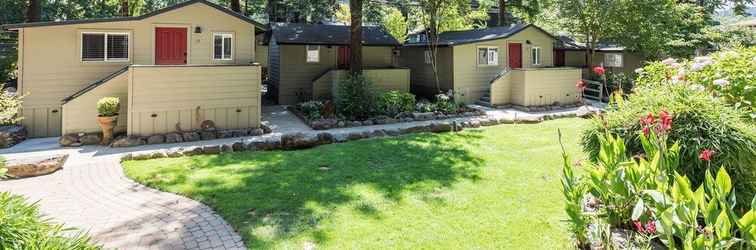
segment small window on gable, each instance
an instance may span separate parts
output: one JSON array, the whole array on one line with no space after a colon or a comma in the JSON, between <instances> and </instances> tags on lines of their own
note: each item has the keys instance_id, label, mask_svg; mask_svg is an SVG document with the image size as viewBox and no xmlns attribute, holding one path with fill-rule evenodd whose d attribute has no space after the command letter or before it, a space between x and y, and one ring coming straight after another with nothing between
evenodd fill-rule
<instances>
[{"instance_id":1,"label":"small window on gable","mask_svg":"<svg viewBox=\"0 0 756 250\"><path fill-rule=\"evenodd\" d=\"M82 33L81 38L81 60L86 62L107 61L129 61L129 35L126 33L120 33L92 32L90 33Z\"/></svg>"},{"instance_id":2,"label":"small window on gable","mask_svg":"<svg viewBox=\"0 0 756 250\"><path fill-rule=\"evenodd\" d=\"M430 50L425 50L424 53L424 60L425 64L432 64L433 59L432 56L432 51Z\"/></svg>"},{"instance_id":3,"label":"small window on gable","mask_svg":"<svg viewBox=\"0 0 756 250\"><path fill-rule=\"evenodd\" d=\"M233 35L230 33L213 33L213 40L214 47L213 60L232 60L233 48Z\"/></svg>"},{"instance_id":4,"label":"small window on gable","mask_svg":"<svg viewBox=\"0 0 756 250\"><path fill-rule=\"evenodd\" d=\"M478 48L478 65L498 65L498 48L494 47L482 47Z\"/></svg>"},{"instance_id":5,"label":"small window on gable","mask_svg":"<svg viewBox=\"0 0 756 250\"><path fill-rule=\"evenodd\" d=\"M604 55L604 65L607 67L616 67L618 68L623 67L623 58L622 54L618 53L609 53Z\"/></svg>"},{"instance_id":6,"label":"small window on gable","mask_svg":"<svg viewBox=\"0 0 756 250\"><path fill-rule=\"evenodd\" d=\"M320 50L318 49L320 49L319 45L306 45L306 62L311 63L315 63L319 62Z\"/></svg>"},{"instance_id":7,"label":"small window on gable","mask_svg":"<svg viewBox=\"0 0 756 250\"><path fill-rule=\"evenodd\" d=\"M532 63L534 65L541 65L542 61L541 56L541 48L539 47L533 47L531 51Z\"/></svg>"}]
</instances>

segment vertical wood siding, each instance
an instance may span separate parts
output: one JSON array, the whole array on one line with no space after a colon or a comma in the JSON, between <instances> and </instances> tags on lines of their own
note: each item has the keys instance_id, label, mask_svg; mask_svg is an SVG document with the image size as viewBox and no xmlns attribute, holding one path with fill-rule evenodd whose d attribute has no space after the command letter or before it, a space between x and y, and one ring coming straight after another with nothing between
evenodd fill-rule
<instances>
[{"instance_id":1,"label":"vertical wood siding","mask_svg":"<svg viewBox=\"0 0 756 250\"><path fill-rule=\"evenodd\" d=\"M120 132L124 132L128 123L128 114L127 110L128 104L128 70L80 96L62 105L63 114L62 129L62 134L86 132L85 133L102 131L96 121L97 113L96 104L101 98L108 97L118 97L120 100L120 108L117 126L114 131Z\"/></svg>"}]
</instances>

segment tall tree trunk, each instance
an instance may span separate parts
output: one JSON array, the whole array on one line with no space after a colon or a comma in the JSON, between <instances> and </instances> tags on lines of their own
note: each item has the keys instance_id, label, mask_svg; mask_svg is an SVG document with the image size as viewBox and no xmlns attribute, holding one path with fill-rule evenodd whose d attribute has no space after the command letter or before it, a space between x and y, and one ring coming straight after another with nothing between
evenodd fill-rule
<instances>
[{"instance_id":1,"label":"tall tree trunk","mask_svg":"<svg viewBox=\"0 0 756 250\"><path fill-rule=\"evenodd\" d=\"M37 22L41 20L41 1L39 0L29 0L29 5L27 6L26 21L27 22Z\"/></svg>"},{"instance_id":2,"label":"tall tree trunk","mask_svg":"<svg viewBox=\"0 0 756 250\"><path fill-rule=\"evenodd\" d=\"M277 12L278 0L268 0L267 4L268 20L268 21L272 23L277 22Z\"/></svg>"},{"instance_id":3,"label":"tall tree trunk","mask_svg":"<svg viewBox=\"0 0 756 250\"><path fill-rule=\"evenodd\" d=\"M240 0L231 0L230 3L230 7L232 11L239 13L241 13L241 7Z\"/></svg>"},{"instance_id":4,"label":"tall tree trunk","mask_svg":"<svg viewBox=\"0 0 756 250\"><path fill-rule=\"evenodd\" d=\"M245 0L244 9L244 15L248 15L247 16L250 14L249 11L249 0Z\"/></svg>"},{"instance_id":5,"label":"tall tree trunk","mask_svg":"<svg viewBox=\"0 0 756 250\"><path fill-rule=\"evenodd\" d=\"M507 26L511 24L511 21L507 12L507 7L506 0L499 0L498 3L499 3L498 20L498 26Z\"/></svg>"},{"instance_id":6,"label":"tall tree trunk","mask_svg":"<svg viewBox=\"0 0 756 250\"><path fill-rule=\"evenodd\" d=\"M120 0L120 11L119 11L121 16L130 16L129 9L129 0Z\"/></svg>"},{"instance_id":7,"label":"tall tree trunk","mask_svg":"<svg viewBox=\"0 0 756 250\"><path fill-rule=\"evenodd\" d=\"M350 72L354 75L362 73L362 18L363 0L350 0L351 27L350 60Z\"/></svg>"}]
</instances>

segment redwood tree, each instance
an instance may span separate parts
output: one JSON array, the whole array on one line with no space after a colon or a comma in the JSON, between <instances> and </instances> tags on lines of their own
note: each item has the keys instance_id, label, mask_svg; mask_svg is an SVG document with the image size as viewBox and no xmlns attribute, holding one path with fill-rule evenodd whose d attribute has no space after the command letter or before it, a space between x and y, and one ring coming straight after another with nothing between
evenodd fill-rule
<instances>
[{"instance_id":1,"label":"redwood tree","mask_svg":"<svg viewBox=\"0 0 756 250\"><path fill-rule=\"evenodd\" d=\"M129 7L129 0L120 0L120 11L119 11L121 16L130 16Z\"/></svg>"},{"instance_id":2,"label":"redwood tree","mask_svg":"<svg viewBox=\"0 0 756 250\"><path fill-rule=\"evenodd\" d=\"M508 26L513 21L509 19L510 15L507 15L507 5L506 0L499 0L498 22L498 26Z\"/></svg>"},{"instance_id":3,"label":"redwood tree","mask_svg":"<svg viewBox=\"0 0 756 250\"><path fill-rule=\"evenodd\" d=\"M240 0L231 0L230 3L230 7L232 11L239 13L241 13L241 7Z\"/></svg>"},{"instance_id":4,"label":"redwood tree","mask_svg":"<svg viewBox=\"0 0 756 250\"><path fill-rule=\"evenodd\" d=\"M350 72L354 75L361 74L362 70L362 18L363 0L350 0L351 27L350 60Z\"/></svg>"},{"instance_id":5,"label":"redwood tree","mask_svg":"<svg viewBox=\"0 0 756 250\"><path fill-rule=\"evenodd\" d=\"M40 0L29 0L29 4L27 7L26 18L26 22L35 22L40 21L41 17L41 4Z\"/></svg>"}]
</instances>

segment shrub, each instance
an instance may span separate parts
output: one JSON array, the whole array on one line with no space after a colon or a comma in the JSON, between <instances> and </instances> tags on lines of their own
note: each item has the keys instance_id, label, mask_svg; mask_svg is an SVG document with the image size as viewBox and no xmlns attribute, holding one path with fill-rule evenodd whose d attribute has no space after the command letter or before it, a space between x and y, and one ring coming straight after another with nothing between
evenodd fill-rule
<instances>
[{"instance_id":1,"label":"shrub","mask_svg":"<svg viewBox=\"0 0 756 250\"><path fill-rule=\"evenodd\" d=\"M400 113L405 112L411 112L414 110L416 103L415 96L410 93L395 91L387 91L389 92L384 92L378 95L376 102L377 112L381 114L393 117Z\"/></svg>"},{"instance_id":2,"label":"shrub","mask_svg":"<svg viewBox=\"0 0 756 250\"><path fill-rule=\"evenodd\" d=\"M441 112L444 113L452 113L456 112L459 107L459 105L454 101L453 96L454 96L452 92L450 91L449 93L443 94L445 93L437 94L435 97L435 101L434 105L436 109L435 111Z\"/></svg>"},{"instance_id":3,"label":"shrub","mask_svg":"<svg viewBox=\"0 0 756 250\"><path fill-rule=\"evenodd\" d=\"M372 83L362 75L351 75L338 82L336 101L336 106L339 113L351 119L367 119L372 115L375 101L375 92Z\"/></svg>"},{"instance_id":4,"label":"shrub","mask_svg":"<svg viewBox=\"0 0 756 250\"><path fill-rule=\"evenodd\" d=\"M17 195L13 195L8 192L2 192L0 195L0 248L5 249L78 249L82 250L99 249L102 247L94 245L90 237L80 232L72 233L70 228L65 228L61 225L57 224L52 224L48 220L41 217L37 203L28 204L22 196Z\"/></svg>"},{"instance_id":5,"label":"shrub","mask_svg":"<svg viewBox=\"0 0 756 250\"><path fill-rule=\"evenodd\" d=\"M422 100L418 102L417 102L415 107L415 111L420 112L434 112L436 109L435 105L432 103L426 100Z\"/></svg>"},{"instance_id":6,"label":"shrub","mask_svg":"<svg viewBox=\"0 0 756 250\"><path fill-rule=\"evenodd\" d=\"M592 126L585 131L582 141L583 148L594 162L599 159L600 145L600 135L606 130L622 138L626 144L628 152L634 155L644 153L639 134L644 129L638 122L639 117L645 117L649 112L656 113L665 110L671 114L676 124L668 133L670 140L679 141L681 160L690 164L681 165L677 170L686 175L697 185L703 182L707 165L697 160L702 149L712 149L716 152L711 163L716 166L724 166L735 178L735 189L740 197L752 197L756 191L756 126L745 118L735 109L725 104L722 99L714 97L704 91L691 88L683 84L646 84L636 87L626 101L618 103L618 109L609 111L600 118L594 118Z\"/></svg>"},{"instance_id":7,"label":"shrub","mask_svg":"<svg viewBox=\"0 0 756 250\"><path fill-rule=\"evenodd\" d=\"M104 97L97 102L97 109L99 116L104 117L108 117L118 115L118 114L120 107L120 102L119 98L115 97Z\"/></svg>"},{"instance_id":8,"label":"shrub","mask_svg":"<svg viewBox=\"0 0 756 250\"><path fill-rule=\"evenodd\" d=\"M309 102L304 102L299 104L298 106L299 108L307 119L318 119L322 117L321 110L322 110L324 106L323 102L319 101L307 101Z\"/></svg>"},{"instance_id":9,"label":"shrub","mask_svg":"<svg viewBox=\"0 0 756 250\"><path fill-rule=\"evenodd\" d=\"M18 123L23 118L18 115L22 105L23 101L23 96L19 96L17 93L13 93L4 91L4 84L0 84L0 126L7 125L13 125Z\"/></svg>"},{"instance_id":10,"label":"shrub","mask_svg":"<svg viewBox=\"0 0 756 250\"><path fill-rule=\"evenodd\" d=\"M664 61L653 63L643 68L636 82L639 85L662 85L672 83L678 83L688 85L692 88L704 89L709 91L716 96L723 98L728 104L744 109L749 112L752 119L756 119L756 59L756 47L729 50L712 54L707 57L698 57L693 60L677 61L673 59L668 59Z\"/></svg>"}]
</instances>

